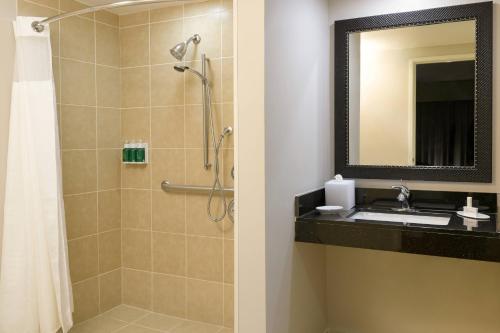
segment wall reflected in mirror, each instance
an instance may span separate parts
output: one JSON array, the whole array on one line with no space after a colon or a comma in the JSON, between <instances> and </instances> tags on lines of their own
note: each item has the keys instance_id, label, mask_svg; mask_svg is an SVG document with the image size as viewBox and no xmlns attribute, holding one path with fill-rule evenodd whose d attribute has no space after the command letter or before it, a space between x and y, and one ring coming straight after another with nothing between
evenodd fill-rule
<instances>
[{"instance_id":1,"label":"wall reflected in mirror","mask_svg":"<svg viewBox=\"0 0 500 333\"><path fill-rule=\"evenodd\" d=\"M408 166L474 166L475 63L476 45L476 20L465 21L349 33L349 118L349 165Z\"/></svg>"}]
</instances>

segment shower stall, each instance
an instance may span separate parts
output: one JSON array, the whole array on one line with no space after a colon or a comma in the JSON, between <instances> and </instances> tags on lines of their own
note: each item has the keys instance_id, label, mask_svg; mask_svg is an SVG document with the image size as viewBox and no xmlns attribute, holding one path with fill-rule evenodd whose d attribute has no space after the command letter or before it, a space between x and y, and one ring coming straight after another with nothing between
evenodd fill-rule
<instances>
[{"instance_id":1,"label":"shower stall","mask_svg":"<svg viewBox=\"0 0 500 333\"><path fill-rule=\"evenodd\" d=\"M233 9L231 0L186 1L146 0L139 6L104 6L97 0L18 0L18 15L35 17L34 29L41 32L48 26L50 31L61 150L63 187L70 272L74 302L74 328L69 332L223 332L233 332L233 205ZM139 162L123 162L124 143L147 148L147 158ZM55 16L47 22L42 18Z\"/></svg>"}]
</instances>

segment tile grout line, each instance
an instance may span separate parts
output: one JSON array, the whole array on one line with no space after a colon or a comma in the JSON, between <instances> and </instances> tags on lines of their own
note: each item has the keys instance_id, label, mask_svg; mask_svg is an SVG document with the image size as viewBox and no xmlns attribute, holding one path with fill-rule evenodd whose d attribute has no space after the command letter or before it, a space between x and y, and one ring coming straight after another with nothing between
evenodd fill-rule
<instances>
[{"instance_id":1,"label":"tile grout line","mask_svg":"<svg viewBox=\"0 0 500 333\"><path fill-rule=\"evenodd\" d=\"M154 290L154 277L153 275L154 265L153 224L153 204L152 191L153 190L148 190L149 194L150 212L149 220L150 226L150 255L151 259L150 268L151 271L150 276L150 287L151 293L149 302L149 306L152 311L154 307L154 303L153 301L155 293ZM152 139L152 112L151 108L152 102L152 78L151 55L151 11L149 8L148 13L148 56L149 72L148 70L149 80L148 88L149 96L149 146L152 147L153 146ZM152 156L150 156L149 180L151 189L152 189L153 185L153 173ZM153 154L152 150L150 155L154 155Z\"/></svg>"}]
</instances>

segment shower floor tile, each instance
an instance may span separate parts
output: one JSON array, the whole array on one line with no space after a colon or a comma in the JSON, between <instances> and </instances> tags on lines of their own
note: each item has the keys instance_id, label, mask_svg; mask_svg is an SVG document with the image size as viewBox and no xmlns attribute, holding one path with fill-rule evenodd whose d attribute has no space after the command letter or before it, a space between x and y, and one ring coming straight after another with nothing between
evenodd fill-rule
<instances>
[{"instance_id":1,"label":"shower floor tile","mask_svg":"<svg viewBox=\"0 0 500 333\"><path fill-rule=\"evenodd\" d=\"M218 326L201 323L168 316L125 305L120 305L98 316L74 326L69 333L233 333L232 329L225 328Z\"/></svg>"}]
</instances>

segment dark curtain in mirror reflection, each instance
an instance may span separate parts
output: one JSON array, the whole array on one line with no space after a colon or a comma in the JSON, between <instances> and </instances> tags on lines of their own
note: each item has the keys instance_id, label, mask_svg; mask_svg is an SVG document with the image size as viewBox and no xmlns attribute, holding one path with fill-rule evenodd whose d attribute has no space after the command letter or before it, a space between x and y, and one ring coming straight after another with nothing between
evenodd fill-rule
<instances>
[{"instance_id":1,"label":"dark curtain in mirror reflection","mask_svg":"<svg viewBox=\"0 0 500 333\"><path fill-rule=\"evenodd\" d=\"M455 62L424 64L417 65L416 120L416 165L433 166L474 166L474 61L459 61Z\"/></svg>"}]
</instances>

